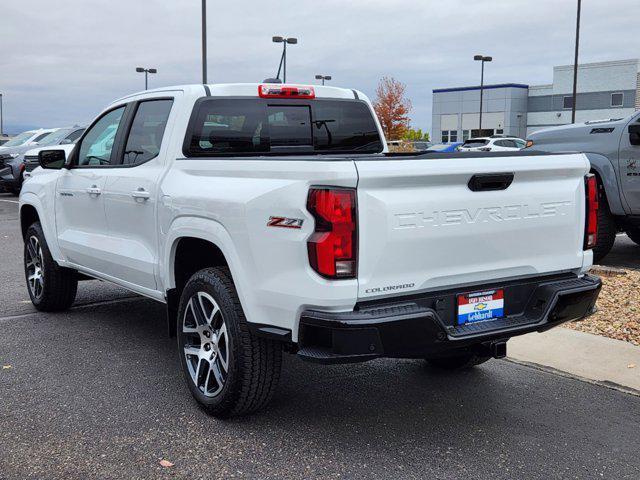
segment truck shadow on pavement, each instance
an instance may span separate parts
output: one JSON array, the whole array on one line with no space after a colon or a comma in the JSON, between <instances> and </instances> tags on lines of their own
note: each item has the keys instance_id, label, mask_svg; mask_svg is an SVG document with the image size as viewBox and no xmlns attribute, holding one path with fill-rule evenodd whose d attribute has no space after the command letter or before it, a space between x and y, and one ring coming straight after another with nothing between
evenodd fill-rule
<instances>
[{"instance_id":1,"label":"truck shadow on pavement","mask_svg":"<svg viewBox=\"0 0 640 480\"><path fill-rule=\"evenodd\" d=\"M419 360L379 360L357 365L326 366L307 364L288 354L284 357L282 377L276 396L265 411L243 418L221 421L206 415L191 398L181 375L175 339L166 338L163 306L143 298L115 303L74 309L62 314L38 314L2 324L2 362L12 363L11 374L0 377L3 400L0 409L7 434L0 433L0 452L14 464L42 469L55 467L60 454L75 466L73 472L92 472L108 463L116 474L121 465L128 465L126 473L131 478L157 466L157 458L169 458L181 474L203 471L197 468L212 468L218 473L241 471L248 476L267 476L268 469L281 464L301 476L311 464L315 474L332 475L376 470L381 477L414 476L430 470L436 477L462 465L488 475L498 472L508 463L524 472L559 474L553 467L563 458L574 458L577 464L593 473L604 464L623 474L636 463L639 398L496 359L471 371L445 374L430 369ZM593 452L615 452L617 468ZM27 451L18 447L29 444Z\"/></svg>"}]
</instances>

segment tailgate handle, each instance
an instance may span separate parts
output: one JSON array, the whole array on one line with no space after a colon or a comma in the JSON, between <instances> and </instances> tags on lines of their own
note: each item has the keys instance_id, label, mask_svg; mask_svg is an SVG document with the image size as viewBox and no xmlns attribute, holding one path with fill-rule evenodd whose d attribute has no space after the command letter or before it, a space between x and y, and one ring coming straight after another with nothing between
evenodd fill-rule
<instances>
[{"instance_id":1,"label":"tailgate handle","mask_svg":"<svg viewBox=\"0 0 640 480\"><path fill-rule=\"evenodd\" d=\"M492 191L505 190L510 186L514 178L514 173L489 173L487 174L477 174L472 176L468 183L468 188L474 192L483 191Z\"/></svg>"}]
</instances>

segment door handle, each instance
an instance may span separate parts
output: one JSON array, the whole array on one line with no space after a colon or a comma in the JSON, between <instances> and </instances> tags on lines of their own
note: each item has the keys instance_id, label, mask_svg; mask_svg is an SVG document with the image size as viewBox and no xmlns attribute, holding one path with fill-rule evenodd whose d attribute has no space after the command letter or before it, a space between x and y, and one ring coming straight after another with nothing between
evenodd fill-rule
<instances>
[{"instance_id":1,"label":"door handle","mask_svg":"<svg viewBox=\"0 0 640 480\"><path fill-rule=\"evenodd\" d=\"M139 200L145 201L149 200L150 196L150 193L142 188L139 188L139 189L132 192L131 191L131 195L134 199Z\"/></svg>"},{"instance_id":2,"label":"door handle","mask_svg":"<svg viewBox=\"0 0 640 480\"><path fill-rule=\"evenodd\" d=\"M101 189L95 185L92 186L87 188L86 190L89 195L95 195L97 196L101 194Z\"/></svg>"}]
</instances>

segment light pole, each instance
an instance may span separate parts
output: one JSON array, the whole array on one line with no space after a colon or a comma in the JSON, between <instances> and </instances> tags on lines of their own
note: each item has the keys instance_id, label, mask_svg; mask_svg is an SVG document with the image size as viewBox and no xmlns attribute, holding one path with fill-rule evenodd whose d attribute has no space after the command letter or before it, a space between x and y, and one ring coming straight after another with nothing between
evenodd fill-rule
<instances>
[{"instance_id":1,"label":"light pole","mask_svg":"<svg viewBox=\"0 0 640 480\"><path fill-rule=\"evenodd\" d=\"M484 76L484 63L493 61L491 56L475 55L474 57L474 61L481 61L481 73L480 96L480 101L479 124L479 136L482 136L482 116L483 98Z\"/></svg>"},{"instance_id":2,"label":"light pole","mask_svg":"<svg viewBox=\"0 0 640 480\"><path fill-rule=\"evenodd\" d=\"M207 24L206 17L206 0L202 0L202 80L203 84L207 84L207 33L206 28Z\"/></svg>"},{"instance_id":3,"label":"light pole","mask_svg":"<svg viewBox=\"0 0 640 480\"><path fill-rule=\"evenodd\" d=\"M0 136L4 135L3 134L3 94L0 94Z\"/></svg>"},{"instance_id":4,"label":"light pole","mask_svg":"<svg viewBox=\"0 0 640 480\"><path fill-rule=\"evenodd\" d=\"M149 73L153 74L157 74L157 69L153 68L149 68L137 67L136 72L145 74L145 90L149 89L148 88L148 75Z\"/></svg>"},{"instance_id":5,"label":"light pole","mask_svg":"<svg viewBox=\"0 0 640 480\"><path fill-rule=\"evenodd\" d=\"M323 75L317 74L316 76L315 74L315 79L320 80L322 80L322 85L325 85L325 80L328 81L329 81L333 78L329 75Z\"/></svg>"},{"instance_id":6,"label":"light pole","mask_svg":"<svg viewBox=\"0 0 640 480\"><path fill-rule=\"evenodd\" d=\"M286 48L287 44L297 44L297 38L287 38L280 36L273 36L271 40L275 43L283 43L283 51L280 62L276 78L280 78L281 68L283 71L283 83L286 83Z\"/></svg>"},{"instance_id":7,"label":"light pole","mask_svg":"<svg viewBox=\"0 0 640 480\"><path fill-rule=\"evenodd\" d=\"M577 0L577 5L576 31L575 48L574 67L573 78L573 84L572 107L572 124L575 123L576 112L577 94L577 87L578 65L579 43L580 20L581 14L581 0Z\"/></svg>"}]
</instances>

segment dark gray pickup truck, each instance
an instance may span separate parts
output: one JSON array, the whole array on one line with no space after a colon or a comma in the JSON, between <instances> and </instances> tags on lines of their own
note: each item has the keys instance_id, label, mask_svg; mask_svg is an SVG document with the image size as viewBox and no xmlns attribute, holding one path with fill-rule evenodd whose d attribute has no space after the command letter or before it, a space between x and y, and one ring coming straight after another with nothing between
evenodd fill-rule
<instances>
[{"instance_id":1,"label":"dark gray pickup truck","mask_svg":"<svg viewBox=\"0 0 640 480\"><path fill-rule=\"evenodd\" d=\"M599 187L600 201L598 224L598 242L594 252L594 262L600 261L612 248L617 231L623 231L636 243L640 245L640 111L627 118L596 121L551 128L532 133L528 138L527 146L534 149L552 152L581 151L585 153L591 164L592 173L596 175Z\"/></svg>"}]
</instances>

